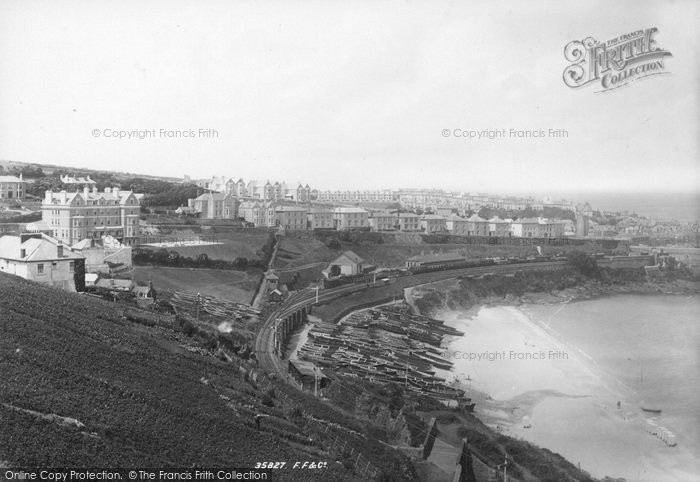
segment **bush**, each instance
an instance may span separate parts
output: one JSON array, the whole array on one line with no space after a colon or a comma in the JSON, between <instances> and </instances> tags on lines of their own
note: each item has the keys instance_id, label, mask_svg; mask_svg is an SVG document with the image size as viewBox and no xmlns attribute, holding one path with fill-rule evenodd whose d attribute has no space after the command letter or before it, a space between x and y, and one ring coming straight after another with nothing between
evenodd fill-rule
<instances>
[{"instance_id":1,"label":"bush","mask_svg":"<svg viewBox=\"0 0 700 482\"><path fill-rule=\"evenodd\" d=\"M567 253L567 261L572 267L585 276L591 278L596 278L600 275L596 260L592 257L581 251L573 250Z\"/></svg>"}]
</instances>

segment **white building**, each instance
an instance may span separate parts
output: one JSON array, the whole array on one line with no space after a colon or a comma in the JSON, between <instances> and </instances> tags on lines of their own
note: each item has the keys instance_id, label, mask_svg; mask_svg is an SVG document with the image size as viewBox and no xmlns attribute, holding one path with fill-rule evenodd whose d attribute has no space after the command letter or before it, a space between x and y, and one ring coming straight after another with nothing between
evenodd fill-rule
<instances>
[{"instance_id":1,"label":"white building","mask_svg":"<svg viewBox=\"0 0 700 482\"><path fill-rule=\"evenodd\" d=\"M369 212L363 209L355 207L336 207L334 210L334 220L336 229L341 230L347 230L367 228L369 226L368 221Z\"/></svg>"},{"instance_id":2,"label":"white building","mask_svg":"<svg viewBox=\"0 0 700 482\"><path fill-rule=\"evenodd\" d=\"M25 233L18 236L4 236L0 238L0 271L19 276L26 279L56 287L69 291L76 291L75 278L76 270L82 270L84 275L84 265L83 256L73 252L59 241L42 233Z\"/></svg>"}]
</instances>

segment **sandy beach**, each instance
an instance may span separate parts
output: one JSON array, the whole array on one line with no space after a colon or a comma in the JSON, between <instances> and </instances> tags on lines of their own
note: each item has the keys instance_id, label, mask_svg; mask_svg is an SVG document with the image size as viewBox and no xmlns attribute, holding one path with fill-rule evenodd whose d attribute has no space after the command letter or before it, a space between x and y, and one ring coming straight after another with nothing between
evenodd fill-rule
<instances>
[{"instance_id":1,"label":"sandy beach","mask_svg":"<svg viewBox=\"0 0 700 482\"><path fill-rule=\"evenodd\" d=\"M468 314L457 311L443 311L436 316L466 334L462 337L452 337L446 341L445 357L454 362L453 370L441 372L447 380L467 388L477 403L477 414L485 423L509 435L527 440L558 453L596 477L613 476L636 480L660 481L671 480L699 480L700 467L694 454L685 446L668 447L664 442L648 433L649 422L632 401L633 397L625 387L607 376L590 357L569 344L545 325L532 320L517 306L491 306L471 310Z\"/></svg>"}]
</instances>

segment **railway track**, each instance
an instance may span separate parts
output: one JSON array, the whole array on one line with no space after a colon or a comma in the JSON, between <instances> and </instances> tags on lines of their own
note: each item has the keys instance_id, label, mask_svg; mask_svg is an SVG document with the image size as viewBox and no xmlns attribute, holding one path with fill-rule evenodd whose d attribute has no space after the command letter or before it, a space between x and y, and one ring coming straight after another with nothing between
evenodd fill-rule
<instances>
[{"instance_id":1,"label":"railway track","mask_svg":"<svg viewBox=\"0 0 700 482\"><path fill-rule=\"evenodd\" d=\"M274 353L274 336L275 324L278 319L283 318L303 308L316 304L316 290L307 288L292 295L271 313L263 323L255 342L255 352L261 369L268 372L275 372L281 379L285 380L285 368L280 360ZM533 263L519 263L503 265L492 265L480 267L472 267L408 275L394 278L393 286L397 289L405 288L463 276L473 275L514 273L518 271L525 271L560 268L566 265L566 261L548 261ZM366 282L318 291L318 304L324 304L337 298L371 289Z\"/></svg>"}]
</instances>

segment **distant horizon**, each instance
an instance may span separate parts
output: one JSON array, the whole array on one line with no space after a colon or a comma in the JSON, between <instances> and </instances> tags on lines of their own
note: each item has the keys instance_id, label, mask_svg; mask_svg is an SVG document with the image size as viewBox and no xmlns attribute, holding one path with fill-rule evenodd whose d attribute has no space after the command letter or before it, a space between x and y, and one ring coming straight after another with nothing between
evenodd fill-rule
<instances>
[{"instance_id":1,"label":"distant horizon","mask_svg":"<svg viewBox=\"0 0 700 482\"><path fill-rule=\"evenodd\" d=\"M372 190L383 189L395 191L412 189L437 190L474 194L498 196L510 196L522 198L530 197L541 202L546 196L555 201L567 201L575 205L588 201L594 209L609 212L628 212L653 218L675 219L681 222L700 222L700 190L653 191L591 190L585 191L577 190L565 191L560 188L549 191L538 190L526 191L489 191L442 187L421 186L397 187L387 186L375 188L352 186L336 189L310 185L311 188L322 191L331 190ZM78 171L82 170L120 173L125 175L146 176L174 179L184 179L180 177L111 170L59 165L55 163L26 162L2 159L2 163L15 163L27 165L49 166ZM288 182L288 186L294 188L293 181L271 178L270 181ZM266 179L242 177L247 182L251 180L261 181ZM222 176L236 180L240 177L232 177L217 173L217 177ZM208 179L213 176L207 176L193 179Z\"/></svg>"},{"instance_id":2,"label":"distant horizon","mask_svg":"<svg viewBox=\"0 0 700 482\"><path fill-rule=\"evenodd\" d=\"M441 190L451 192L457 192L492 195L549 197L555 201L564 199L568 196L581 196L589 194L611 194L616 193L621 195L652 194L664 195L677 193L685 195L700 195L700 186L686 189L665 190L661 189L591 189L583 190L579 189L565 190L559 187L551 190L539 188L532 190L515 190L501 191L482 189L472 189L464 187L453 187L430 185L381 185L377 187L370 185L358 186L354 184L343 187L323 187L315 186L303 179L295 180L284 179L272 176L250 176L238 175L232 176L225 173L215 173L208 176L196 176L186 173L182 175L166 175L162 173L123 171L118 169L111 169L59 164L54 161L47 162L37 161L21 161L6 159L0 159L0 163L16 163L20 164L56 167L63 169L81 171L112 172L132 175L136 177L143 176L181 180L187 175L194 180L210 179L214 177L222 177L236 181L241 178L247 182L252 180L256 181L285 182L289 185L299 182L303 185L309 184L312 189L337 191L350 190L394 190Z\"/></svg>"}]
</instances>

